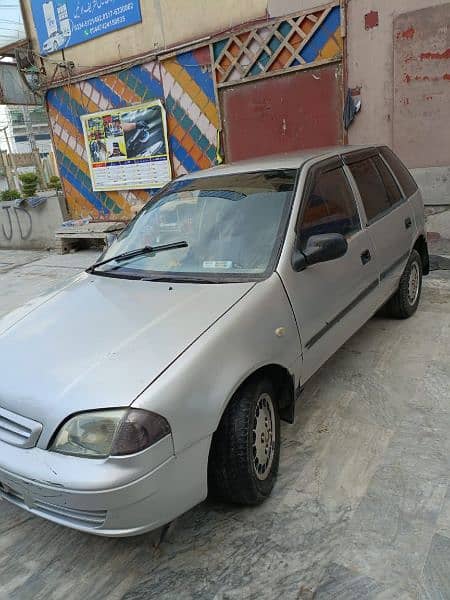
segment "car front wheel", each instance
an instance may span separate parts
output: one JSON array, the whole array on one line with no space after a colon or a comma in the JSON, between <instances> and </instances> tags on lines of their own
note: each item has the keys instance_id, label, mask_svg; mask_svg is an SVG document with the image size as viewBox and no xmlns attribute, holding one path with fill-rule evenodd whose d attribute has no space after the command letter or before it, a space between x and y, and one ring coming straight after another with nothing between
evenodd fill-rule
<instances>
[{"instance_id":1,"label":"car front wheel","mask_svg":"<svg viewBox=\"0 0 450 600\"><path fill-rule=\"evenodd\" d=\"M403 273L397 291L387 304L387 310L389 315L395 318L403 319L411 316L416 312L420 299L422 284L422 272L423 270L421 258L417 251L413 250Z\"/></svg>"},{"instance_id":2,"label":"car front wheel","mask_svg":"<svg viewBox=\"0 0 450 600\"><path fill-rule=\"evenodd\" d=\"M251 505L259 504L269 496L273 488L278 470L280 451L280 420L273 385L268 378L263 377L251 380L241 387L226 408L218 428L213 437L209 463L209 488L213 495L229 502Z\"/></svg>"}]
</instances>

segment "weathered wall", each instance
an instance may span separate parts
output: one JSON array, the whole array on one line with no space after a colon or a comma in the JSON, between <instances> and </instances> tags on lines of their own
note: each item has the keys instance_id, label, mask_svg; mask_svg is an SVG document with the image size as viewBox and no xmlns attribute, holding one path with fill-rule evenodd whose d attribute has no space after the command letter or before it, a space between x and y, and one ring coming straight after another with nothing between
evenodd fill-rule
<instances>
[{"instance_id":1,"label":"weathered wall","mask_svg":"<svg viewBox=\"0 0 450 600\"><path fill-rule=\"evenodd\" d=\"M396 16L407 11L413 11L424 7L448 4L448 0L410 0L403 2L388 0L350 0L348 7L347 33L348 67L349 86L352 88L361 87L362 111L349 131L349 139L351 143L386 143L393 146L394 80L393 52L394 36L394 20ZM365 15L372 11L378 11L379 25L365 30Z\"/></svg>"},{"instance_id":2,"label":"weathered wall","mask_svg":"<svg viewBox=\"0 0 450 600\"><path fill-rule=\"evenodd\" d=\"M55 247L55 231L67 217L67 213L64 200L61 196L53 194L48 196L46 202L34 208L29 207L25 201L17 208L15 201L0 202L0 249L46 249Z\"/></svg>"},{"instance_id":3,"label":"weathered wall","mask_svg":"<svg viewBox=\"0 0 450 600\"><path fill-rule=\"evenodd\" d=\"M394 22L394 99L393 144L394 149L401 154L410 166L417 181L422 190L427 204L437 204L450 203L450 148L449 137L450 133L449 118L450 94L450 4L445 4L403 14L397 17Z\"/></svg>"},{"instance_id":4,"label":"weathered wall","mask_svg":"<svg viewBox=\"0 0 450 600\"><path fill-rule=\"evenodd\" d=\"M91 215L95 218L130 218L133 213L133 205L139 206L150 198L150 192L145 190L125 191L93 192L90 179L86 151L80 118L83 114L115 108L159 98L163 99L167 111L168 121L169 145L175 176L211 166L215 161L217 129L219 123L209 62L209 50L200 49L192 52L188 52L163 62L151 62L111 74L51 90L47 93L47 101L58 165L71 215L75 217Z\"/></svg>"},{"instance_id":5,"label":"weathered wall","mask_svg":"<svg viewBox=\"0 0 450 600\"><path fill-rule=\"evenodd\" d=\"M64 60L75 62L76 72L99 66L107 65L143 53L159 50L223 30L244 22L265 16L267 0L174 0L141 0L142 23L101 37L64 50ZM33 38L35 34L30 8L31 0L24 0L26 11L25 18ZM50 55L51 60L62 60L61 52ZM35 43L35 50L39 50Z\"/></svg>"},{"instance_id":6,"label":"weathered wall","mask_svg":"<svg viewBox=\"0 0 450 600\"><path fill-rule=\"evenodd\" d=\"M393 147L407 162L410 167L437 167L450 165L450 129L449 118L450 96L450 4L401 14L394 20L394 96Z\"/></svg>"},{"instance_id":7,"label":"weathered wall","mask_svg":"<svg viewBox=\"0 0 450 600\"><path fill-rule=\"evenodd\" d=\"M321 6L326 3L324 0L268 0L267 4L267 8L269 16L274 17L283 16L294 12L298 12Z\"/></svg>"}]
</instances>

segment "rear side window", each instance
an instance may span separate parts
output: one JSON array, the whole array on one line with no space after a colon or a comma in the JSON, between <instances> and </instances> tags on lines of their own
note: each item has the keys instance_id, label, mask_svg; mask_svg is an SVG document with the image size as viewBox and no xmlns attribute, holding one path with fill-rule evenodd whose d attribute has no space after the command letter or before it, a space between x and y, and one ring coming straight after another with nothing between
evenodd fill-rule
<instances>
[{"instance_id":1,"label":"rear side window","mask_svg":"<svg viewBox=\"0 0 450 600\"><path fill-rule=\"evenodd\" d=\"M387 146L380 149L382 155L392 170L400 184L406 197L410 197L417 191L418 187L414 179L409 171L396 155Z\"/></svg>"},{"instance_id":2,"label":"rear side window","mask_svg":"<svg viewBox=\"0 0 450 600\"><path fill-rule=\"evenodd\" d=\"M368 220L371 221L390 209L391 205L382 178L373 161L369 158L348 165L358 187Z\"/></svg>"},{"instance_id":3,"label":"rear side window","mask_svg":"<svg viewBox=\"0 0 450 600\"><path fill-rule=\"evenodd\" d=\"M391 205L395 205L403 199L403 195L389 169L385 163L380 156L371 157L382 179L389 201Z\"/></svg>"},{"instance_id":4,"label":"rear side window","mask_svg":"<svg viewBox=\"0 0 450 600\"><path fill-rule=\"evenodd\" d=\"M329 233L339 233L347 237L361 228L361 224L354 197L346 176L341 167L316 174L312 190L309 194L301 223L300 234L301 246L305 248L309 238L313 235Z\"/></svg>"}]
</instances>

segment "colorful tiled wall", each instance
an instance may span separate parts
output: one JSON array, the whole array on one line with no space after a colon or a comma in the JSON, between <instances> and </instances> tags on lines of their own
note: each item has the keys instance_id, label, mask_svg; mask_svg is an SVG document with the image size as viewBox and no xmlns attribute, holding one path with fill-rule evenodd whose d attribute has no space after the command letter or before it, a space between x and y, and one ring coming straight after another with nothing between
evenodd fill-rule
<instances>
[{"instance_id":1,"label":"colorful tiled wall","mask_svg":"<svg viewBox=\"0 0 450 600\"><path fill-rule=\"evenodd\" d=\"M107 75L50 90L46 96L58 164L71 216L75 218L90 215L94 218L115 219L127 219L133 215L133 207L147 201L153 195L151 190L94 192L92 188L80 118L81 115L161 98L167 110L169 143L174 173L178 175L212 166L215 162L217 132L219 121L209 60L209 50L206 48L182 54L163 62L151 62Z\"/></svg>"}]
</instances>

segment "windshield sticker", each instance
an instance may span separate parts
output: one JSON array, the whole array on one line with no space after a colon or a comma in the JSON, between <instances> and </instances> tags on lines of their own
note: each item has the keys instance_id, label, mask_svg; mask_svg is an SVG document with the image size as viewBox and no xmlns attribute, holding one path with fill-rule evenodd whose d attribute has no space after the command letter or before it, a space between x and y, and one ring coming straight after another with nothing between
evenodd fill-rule
<instances>
[{"instance_id":1,"label":"windshield sticker","mask_svg":"<svg viewBox=\"0 0 450 600\"><path fill-rule=\"evenodd\" d=\"M221 260L223 261L204 261L203 264L203 268L208 269L231 269L233 265L232 261L227 261Z\"/></svg>"}]
</instances>

